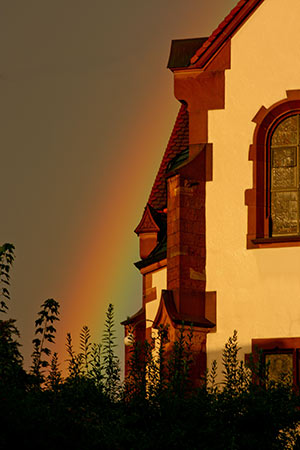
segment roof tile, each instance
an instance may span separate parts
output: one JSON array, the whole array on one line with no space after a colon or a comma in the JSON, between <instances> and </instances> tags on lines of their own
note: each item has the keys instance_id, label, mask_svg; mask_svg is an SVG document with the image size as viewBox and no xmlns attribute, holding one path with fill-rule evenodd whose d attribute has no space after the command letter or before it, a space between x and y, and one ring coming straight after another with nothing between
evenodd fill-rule
<instances>
[{"instance_id":1,"label":"roof tile","mask_svg":"<svg viewBox=\"0 0 300 450\"><path fill-rule=\"evenodd\" d=\"M168 162L188 147L189 143L189 123L187 107L185 104L182 104L180 109L171 135L156 177L149 197L148 202L151 206L157 210L163 210L167 204L167 197L165 176L166 174Z\"/></svg>"}]
</instances>

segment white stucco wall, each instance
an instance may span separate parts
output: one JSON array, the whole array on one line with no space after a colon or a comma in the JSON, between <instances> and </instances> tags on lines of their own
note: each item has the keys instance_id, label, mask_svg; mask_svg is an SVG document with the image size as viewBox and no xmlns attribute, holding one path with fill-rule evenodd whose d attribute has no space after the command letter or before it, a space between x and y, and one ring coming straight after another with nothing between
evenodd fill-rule
<instances>
[{"instance_id":1,"label":"white stucco wall","mask_svg":"<svg viewBox=\"0 0 300 450\"><path fill-rule=\"evenodd\" d=\"M146 319L150 319L146 323L146 327L152 327L152 321L154 321L157 312L161 297L161 293L162 289L167 289L167 268L165 267L152 273L152 288L156 287L156 299L149 302L145 304L146 312Z\"/></svg>"},{"instance_id":2,"label":"white stucco wall","mask_svg":"<svg viewBox=\"0 0 300 450\"><path fill-rule=\"evenodd\" d=\"M208 119L209 142L213 143L213 181L207 184L206 222L207 226L207 291L217 291L217 333L208 335L207 345L208 355L208 368L216 357L219 361L219 371L221 371L220 352L229 336L237 329L239 341L242 347L241 356L251 350L251 338L300 337L300 247L256 249L246 250L247 218L247 208L244 202L244 191L252 187L252 162L248 161L249 145L252 141L255 124L251 121L262 105L268 108L277 101L286 98L286 90L300 89L300 0L266 0L232 39L231 69L226 71L225 110L210 111Z\"/></svg>"}]
</instances>

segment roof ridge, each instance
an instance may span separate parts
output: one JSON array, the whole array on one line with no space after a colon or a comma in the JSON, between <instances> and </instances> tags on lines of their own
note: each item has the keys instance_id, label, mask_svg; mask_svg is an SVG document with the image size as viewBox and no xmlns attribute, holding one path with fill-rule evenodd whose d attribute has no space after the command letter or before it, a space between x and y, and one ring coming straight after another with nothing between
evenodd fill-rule
<instances>
[{"instance_id":1,"label":"roof ridge","mask_svg":"<svg viewBox=\"0 0 300 450\"><path fill-rule=\"evenodd\" d=\"M212 33L200 48L196 52L191 58L190 61L191 65L194 65L200 58L211 46L220 35L224 35L226 38L226 29L232 22L241 11L248 4L253 3L253 9L260 3L265 0L240 0L237 4L229 13Z\"/></svg>"}]
</instances>

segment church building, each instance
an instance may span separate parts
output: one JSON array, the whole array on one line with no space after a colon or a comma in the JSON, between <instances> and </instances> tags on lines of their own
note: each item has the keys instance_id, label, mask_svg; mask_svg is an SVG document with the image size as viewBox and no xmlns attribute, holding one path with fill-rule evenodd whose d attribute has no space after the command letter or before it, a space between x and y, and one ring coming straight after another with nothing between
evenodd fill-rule
<instances>
[{"instance_id":1,"label":"church building","mask_svg":"<svg viewBox=\"0 0 300 450\"><path fill-rule=\"evenodd\" d=\"M194 376L196 383L215 358L221 371L221 353L228 338L237 330L242 359L256 347L260 347L275 379L279 365L284 372L292 371L295 384L299 384L300 316L300 211L300 0L241 0L209 37L172 41L168 65L174 76L174 93L179 105L179 112L140 222L135 230L139 238L140 260L135 264L143 279L143 296L140 310L124 322L125 335L130 327L135 330L137 339L149 338L160 323L168 326L171 341L183 322L187 325L193 324L194 332L195 370Z\"/></svg>"}]
</instances>

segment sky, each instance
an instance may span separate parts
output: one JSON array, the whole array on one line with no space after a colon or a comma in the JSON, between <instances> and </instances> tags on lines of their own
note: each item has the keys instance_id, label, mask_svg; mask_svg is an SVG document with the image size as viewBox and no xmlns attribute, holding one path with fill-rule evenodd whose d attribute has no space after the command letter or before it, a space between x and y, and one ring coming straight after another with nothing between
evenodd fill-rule
<instances>
[{"instance_id":1,"label":"sky","mask_svg":"<svg viewBox=\"0 0 300 450\"><path fill-rule=\"evenodd\" d=\"M84 324L90 328L93 342L99 342L103 333L106 309L110 303L114 304L118 355L123 365L123 327L119 324L141 307L142 279L133 263L139 260L139 242L134 230L139 223L180 106L173 94L173 74L166 68L172 39L194 38L208 36L236 4L238 0L109 0L0 0L0 134L1 172L0 179L1 201L0 244L8 242L16 246L16 258L11 274L11 298L7 315L17 320L25 369L30 367L35 320L41 304L51 297L60 302L60 320L57 324L56 344L51 349L58 352L61 368L65 371L67 355L65 350L66 334L71 332L75 350L79 352L79 333Z\"/></svg>"}]
</instances>

